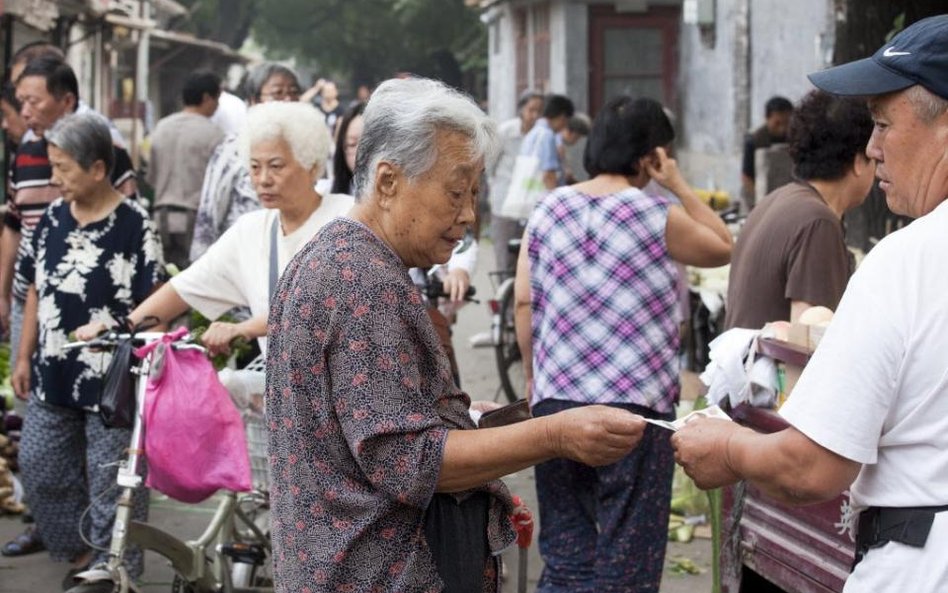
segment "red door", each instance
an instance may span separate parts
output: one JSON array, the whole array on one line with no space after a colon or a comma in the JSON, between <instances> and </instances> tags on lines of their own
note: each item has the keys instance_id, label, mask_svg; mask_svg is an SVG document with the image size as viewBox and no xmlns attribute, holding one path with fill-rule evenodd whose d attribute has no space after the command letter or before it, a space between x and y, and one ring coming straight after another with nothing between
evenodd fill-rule
<instances>
[{"instance_id":1,"label":"red door","mask_svg":"<svg viewBox=\"0 0 948 593\"><path fill-rule=\"evenodd\" d=\"M590 109L594 115L608 99L620 94L628 94L634 97L650 97L675 110L677 97L678 34L680 19L680 9L676 7L655 7L643 13L617 13L613 6L590 6L589 54L590 58Z\"/></svg>"}]
</instances>

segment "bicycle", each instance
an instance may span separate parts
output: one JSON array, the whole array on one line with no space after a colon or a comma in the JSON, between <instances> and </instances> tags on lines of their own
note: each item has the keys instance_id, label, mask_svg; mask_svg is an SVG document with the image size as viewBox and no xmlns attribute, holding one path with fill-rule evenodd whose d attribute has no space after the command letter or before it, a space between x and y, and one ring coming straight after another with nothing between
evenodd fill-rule
<instances>
[{"instance_id":1,"label":"bicycle","mask_svg":"<svg viewBox=\"0 0 948 593\"><path fill-rule=\"evenodd\" d=\"M488 273L495 288L493 297L487 302L491 312L491 335L500 382L497 396L502 391L510 403L525 398L526 384L521 355L517 340L514 320L515 310L515 272L508 270L499 270ZM513 254L519 254L521 239L513 239L508 242L508 251Z\"/></svg>"},{"instance_id":2,"label":"bicycle","mask_svg":"<svg viewBox=\"0 0 948 593\"><path fill-rule=\"evenodd\" d=\"M272 591L272 551L269 535L269 498L265 491L256 490L247 494L224 492L209 525L195 541L184 541L152 525L131 520L131 500L134 490L143 487L142 454L144 424L142 415L146 386L144 378L160 373L163 350L159 348L134 365L136 409L127 459L121 463L116 481L121 490L111 537L108 561L76 575L81 582L69 589L66 593L126 593L139 590L130 578L122 562L127 545L136 545L155 552L167 559L175 573L172 589L174 593L263 593ZM111 332L92 341L71 343L64 348L93 348L106 349L114 347L119 339L128 339L128 335ZM161 338L162 333L137 333L133 339L136 346ZM175 349L204 348L188 342L186 336L170 345ZM255 471L254 482L259 480Z\"/></svg>"}]
</instances>

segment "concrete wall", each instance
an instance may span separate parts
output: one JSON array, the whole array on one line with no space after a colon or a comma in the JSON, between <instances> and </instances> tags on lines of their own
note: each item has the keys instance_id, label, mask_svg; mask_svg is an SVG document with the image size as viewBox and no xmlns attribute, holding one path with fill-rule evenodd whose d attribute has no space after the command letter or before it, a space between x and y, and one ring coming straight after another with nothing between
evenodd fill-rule
<instances>
[{"instance_id":1,"label":"concrete wall","mask_svg":"<svg viewBox=\"0 0 948 593\"><path fill-rule=\"evenodd\" d=\"M783 95L795 103L805 94L814 88L806 77L809 73L823 69L831 64L835 31L831 3L827 0L753 0L750 11L751 31L751 83L751 128L755 128L764 122L764 104L772 95Z\"/></svg>"},{"instance_id":2,"label":"concrete wall","mask_svg":"<svg viewBox=\"0 0 948 593\"><path fill-rule=\"evenodd\" d=\"M691 182L699 187L714 186L729 191L733 197L739 196L740 186L740 161L744 133L762 124L764 104L769 97L779 93L795 102L812 88L805 75L827 66L832 55L834 26L831 0L717 0L713 36L696 25L682 25L680 39L679 155L683 170Z\"/></svg>"},{"instance_id":3,"label":"concrete wall","mask_svg":"<svg viewBox=\"0 0 948 593\"><path fill-rule=\"evenodd\" d=\"M763 105L770 96L780 93L795 102L811 88L805 74L824 68L831 58L834 40L833 0L716 0L715 24L710 28L681 24L679 42L678 154L684 173L695 186L721 188L739 197L741 152L744 134L763 122ZM570 95L580 111L588 111L589 78L588 31L588 3L581 0L551 0L551 91ZM497 5L484 15L489 24L489 101L491 114L500 120L515 116L516 89L514 33L511 6L521 4L525 0L514 0ZM621 5L627 10L644 9L650 4L677 4L677 0L658 0Z\"/></svg>"},{"instance_id":4,"label":"concrete wall","mask_svg":"<svg viewBox=\"0 0 948 593\"><path fill-rule=\"evenodd\" d=\"M589 80L588 5L568 0L556 0L551 8L551 91L566 95L572 99L577 111L588 112Z\"/></svg>"},{"instance_id":5,"label":"concrete wall","mask_svg":"<svg viewBox=\"0 0 948 593\"><path fill-rule=\"evenodd\" d=\"M580 111L588 111L588 8L586 4L572 0L552 0L550 14L551 54L550 81L550 91L567 95L572 99ZM497 6L484 13L483 20L487 21L489 38L488 77L488 98L490 114L500 121L516 115L516 65L513 8L523 2L509 2Z\"/></svg>"},{"instance_id":6,"label":"concrete wall","mask_svg":"<svg viewBox=\"0 0 948 593\"><path fill-rule=\"evenodd\" d=\"M508 2L495 7L484 13L482 19L487 21L489 39L488 56L488 110L491 116L499 122L516 116L516 66L513 12Z\"/></svg>"},{"instance_id":7,"label":"concrete wall","mask_svg":"<svg viewBox=\"0 0 948 593\"><path fill-rule=\"evenodd\" d=\"M747 41L745 30L747 0L718 0L716 4L716 18L713 30L702 31L697 25L682 25L679 40L680 45L678 145L682 170L691 183L699 187L715 186L729 191L732 196L737 196L740 185L740 144L746 124L737 114L748 100L743 81L748 67L736 52L744 53L743 46Z\"/></svg>"}]
</instances>

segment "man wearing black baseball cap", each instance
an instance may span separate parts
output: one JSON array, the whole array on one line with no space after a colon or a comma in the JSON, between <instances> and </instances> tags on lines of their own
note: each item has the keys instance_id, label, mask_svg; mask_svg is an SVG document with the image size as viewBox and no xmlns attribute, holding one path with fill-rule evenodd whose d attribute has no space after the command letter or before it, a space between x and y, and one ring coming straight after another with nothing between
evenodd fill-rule
<instances>
[{"instance_id":1,"label":"man wearing black baseball cap","mask_svg":"<svg viewBox=\"0 0 948 593\"><path fill-rule=\"evenodd\" d=\"M856 562L843 593L948 591L948 417L948 266L944 265L948 247L948 15L942 14L911 25L870 57L810 75L812 83L831 94L866 96L875 124L866 152L876 165L876 175L893 211L918 218L911 225L885 238L870 253L850 281L835 316L780 414L791 428L765 436L727 421L704 419L689 423L672 437L677 460L700 487L711 488L747 479L777 499L794 505L830 500L849 487L854 508L860 511L855 529Z\"/></svg>"}]
</instances>

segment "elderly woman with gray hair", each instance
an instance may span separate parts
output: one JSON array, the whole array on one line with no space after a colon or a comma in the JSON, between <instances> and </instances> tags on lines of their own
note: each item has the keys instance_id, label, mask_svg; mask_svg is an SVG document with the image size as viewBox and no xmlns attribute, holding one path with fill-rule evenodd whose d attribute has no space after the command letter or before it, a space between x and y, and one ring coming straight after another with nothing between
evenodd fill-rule
<instances>
[{"instance_id":1,"label":"elderly woman with gray hair","mask_svg":"<svg viewBox=\"0 0 948 593\"><path fill-rule=\"evenodd\" d=\"M266 347L266 323L271 295L278 277L296 253L330 220L347 212L353 205L352 197L338 194L320 195L313 186L321 175L329 152L330 136L321 115L311 105L296 102L260 104L249 109L245 127L237 142L263 209L245 214L201 257L133 311L127 319L135 324L152 315L166 324L193 307L212 321L234 307L249 307L252 317L239 323L213 322L201 338L212 354L229 351L229 345L235 338L258 339L262 352ZM106 327L102 324L91 324L77 330L77 337L85 339L95 335Z\"/></svg>"},{"instance_id":2,"label":"elderly woman with gray hair","mask_svg":"<svg viewBox=\"0 0 948 593\"><path fill-rule=\"evenodd\" d=\"M594 406L500 427L476 429L469 412L470 398L454 385L449 364L407 269L446 262L473 218L484 163L496 145L496 128L472 100L433 80L389 80L376 90L364 111L364 131L358 145L354 183L357 202L349 216L332 222L294 258L278 284L270 314L267 401L270 438L275 585L278 592L320 591L477 592L498 590L498 554L513 541L511 496L498 478L559 455L596 465L616 461L635 447L644 430L642 418L626 411Z\"/></svg>"},{"instance_id":3,"label":"elderly woman with gray hair","mask_svg":"<svg viewBox=\"0 0 948 593\"><path fill-rule=\"evenodd\" d=\"M259 209L261 205L251 182L249 171L239 152L237 133L226 137L216 149L208 162L202 187L190 252L190 261L196 261L243 214ZM252 106L269 102L297 102L300 98L300 89L297 75L290 68L271 62L265 62L251 69L244 83L248 104Z\"/></svg>"},{"instance_id":4,"label":"elderly woman with gray hair","mask_svg":"<svg viewBox=\"0 0 948 593\"><path fill-rule=\"evenodd\" d=\"M91 525L85 528L89 543L99 549L108 549L117 496L106 496L116 477L115 461L121 458L131 435L127 429L106 428L97 412L102 380L110 354L62 350L69 332L90 319L111 323L122 318L148 297L162 280L161 245L146 210L114 189L109 175L116 161L107 122L99 115L90 113L65 116L46 133L53 183L62 195L50 205L37 224L32 241L25 244L20 270L29 283L22 336L12 382L17 396L28 401L19 457L25 490L45 546L54 560L73 562L72 574L94 558L80 534L80 517L88 506ZM142 551L132 549L126 556L130 576L137 577L143 570ZM143 521L147 515L147 495L141 490L133 497L133 518Z\"/></svg>"}]
</instances>

